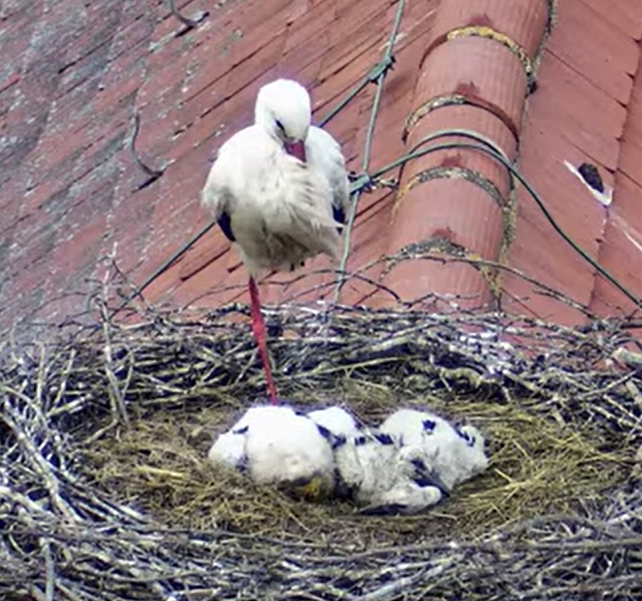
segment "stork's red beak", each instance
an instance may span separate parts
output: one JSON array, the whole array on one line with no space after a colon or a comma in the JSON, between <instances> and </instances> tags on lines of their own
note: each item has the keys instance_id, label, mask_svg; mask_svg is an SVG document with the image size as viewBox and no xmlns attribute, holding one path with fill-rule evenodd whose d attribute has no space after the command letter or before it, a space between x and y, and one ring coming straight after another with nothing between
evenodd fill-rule
<instances>
[{"instance_id":1,"label":"stork's red beak","mask_svg":"<svg viewBox=\"0 0 642 601\"><path fill-rule=\"evenodd\" d=\"M303 162L306 162L305 146L303 141L295 141L289 142L285 141L285 149L288 154L295 157Z\"/></svg>"}]
</instances>

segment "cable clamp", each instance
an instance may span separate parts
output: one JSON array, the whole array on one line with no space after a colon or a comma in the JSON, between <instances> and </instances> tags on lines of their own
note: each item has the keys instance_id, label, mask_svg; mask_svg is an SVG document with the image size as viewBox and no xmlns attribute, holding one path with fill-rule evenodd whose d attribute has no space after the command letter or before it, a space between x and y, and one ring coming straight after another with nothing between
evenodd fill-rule
<instances>
[{"instance_id":1,"label":"cable clamp","mask_svg":"<svg viewBox=\"0 0 642 601\"><path fill-rule=\"evenodd\" d=\"M390 56L385 56L383 60L372 69L367 76L368 81L372 83L378 82L380 78L386 75L388 71L393 69L396 61L395 57L392 55L388 55Z\"/></svg>"}]
</instances>

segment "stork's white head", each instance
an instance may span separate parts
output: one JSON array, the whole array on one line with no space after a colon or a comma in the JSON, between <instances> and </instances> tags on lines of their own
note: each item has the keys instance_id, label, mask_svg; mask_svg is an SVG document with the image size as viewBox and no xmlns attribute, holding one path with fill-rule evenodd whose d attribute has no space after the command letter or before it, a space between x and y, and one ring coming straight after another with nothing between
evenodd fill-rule
<instances>
[{"instance_id":1,"label":"stork's white head","mask_svg":"<svg viewBox=\"0 0 642 601\"><path fill-rule=\"evenodd\" d=\"M255 123L263 128L283 145L286 151L305 162L305 142L311 122L311 106L309 94L305 88L295 81L283 79L279 79L262 87L258 94L255 107Z\"/></svg>"}]
</instances>

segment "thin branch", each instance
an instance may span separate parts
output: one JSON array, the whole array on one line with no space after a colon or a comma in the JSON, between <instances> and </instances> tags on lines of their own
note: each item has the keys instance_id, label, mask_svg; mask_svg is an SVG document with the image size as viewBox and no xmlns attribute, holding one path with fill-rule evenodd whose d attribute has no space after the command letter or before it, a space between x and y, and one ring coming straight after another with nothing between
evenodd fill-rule
<instances>
[{"instance_id":1,"label":"thin branch","mask_svg":"<svg viewBox=\"0 0 642 601\"><path fill-rule=\"evenodd\" d=\"M46 583L45 590L45 601L54 601L55 587L55 582L56 578L55 573L55 567L53 557L51 550L51 544L49 540L45 539L41 539L41 546L45 560Z\"/></svg>"}]
</instances>

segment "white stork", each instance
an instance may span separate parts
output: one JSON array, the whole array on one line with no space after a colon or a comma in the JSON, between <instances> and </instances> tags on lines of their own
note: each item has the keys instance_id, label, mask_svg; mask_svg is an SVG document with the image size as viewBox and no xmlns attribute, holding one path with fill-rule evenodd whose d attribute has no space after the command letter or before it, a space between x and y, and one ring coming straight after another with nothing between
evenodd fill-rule
<instances>
[{"instance_id":1,"label":"white stork","mask_svg":"<svg viewBox=\"0 0 642 601\"><path fill-rule=\"evenodd\" d=\"M255 124L236 133L221 146L202 193L202 203L213 215L226 237L237 244L242 258L249 272L252 326L264 367L270 399L276 405L278 398L267 353L266 330L261 310L256 280L264 270L296 270L307 259L322 253L336 259L341 245L340 231L344 222L349 196L349 184L343 156L339 145L329 133L311 124L311 107L309 94L303 86L291 80L279 79L260 88L255 107Z\"/></svg>"},{"instance_id":2,"label":"white stork","mask_svg":"<svg viewBox=\"0 0 642 601\"><path fill-rule=\"evenodd\" d=\"M337 491L340 495L351 499L364 506L363 512L371 514L416 513L439 502L448 492L437 474L427 462L422 448L402 444L398 438L373 430L364 429L359 434L349 437L333 450L337 471Z\"/></svg>"},{"instance_id":3,"label":"white stork","mask_svg":"<svg viewBox=\"0 0 642 601\"><path fill-rule=\"evenodd\" d=\"M441 417L431 412L408 409L400 409L388 417L380 426L379 431L394 437L404 445L420 448L426 459L426 463L437 473L441 481L448 491L458 484L484 471L488 465L488 458L485 453L485 439L478 429L471 425L456 427Z\"/></svg>"},{"instance_id":4,"label":"white stork","mask_svg":"<svg viewBox=\"0 0 642 601\"><path fill-rule=\"evenodd\" d=\"M334 447L338 446L347 440L347 438L358 434L360 427L353 416L344 409L337 406L333 406L323 409L315 410L308 413L307 417L317 424L319 430L327 432L326 438L329 439Z\"/></svg>"},{"instance_id":5,"label":"white stork","mask_svg":"<svg viewBox=\"0 0 642 601\"><path fill-rule=\"evenodd\" d=\"M249 409L239 421L216 439L209 452L209 458L213 463L247 473L258 484L275 484L298 496L318 500L332 494L355 501L369 514L417 513L449 496L455 485L483 471L489 463L484 451L484 439L474 426L455 427L434 413L405 409L396 411L377 429L360 426L349 412L337 406L302 414L287 406L266 405Z\"/></svg>"},{"instance_id":6,"label":"white stork","mask_svg":"<svg viewBox=\"0 0 642 601\"><path fill-rule=\"evenodd\" d=\"M274 484L286 489L293 494L314 500L329 495L334 489L335 481L333 453L328 433L307 416L295 412L290 406L260 406L249 409L239 421L216 439L208 454L209 460L215 464L248 473L257 484Z\"/></svg>"}]
</instances>

